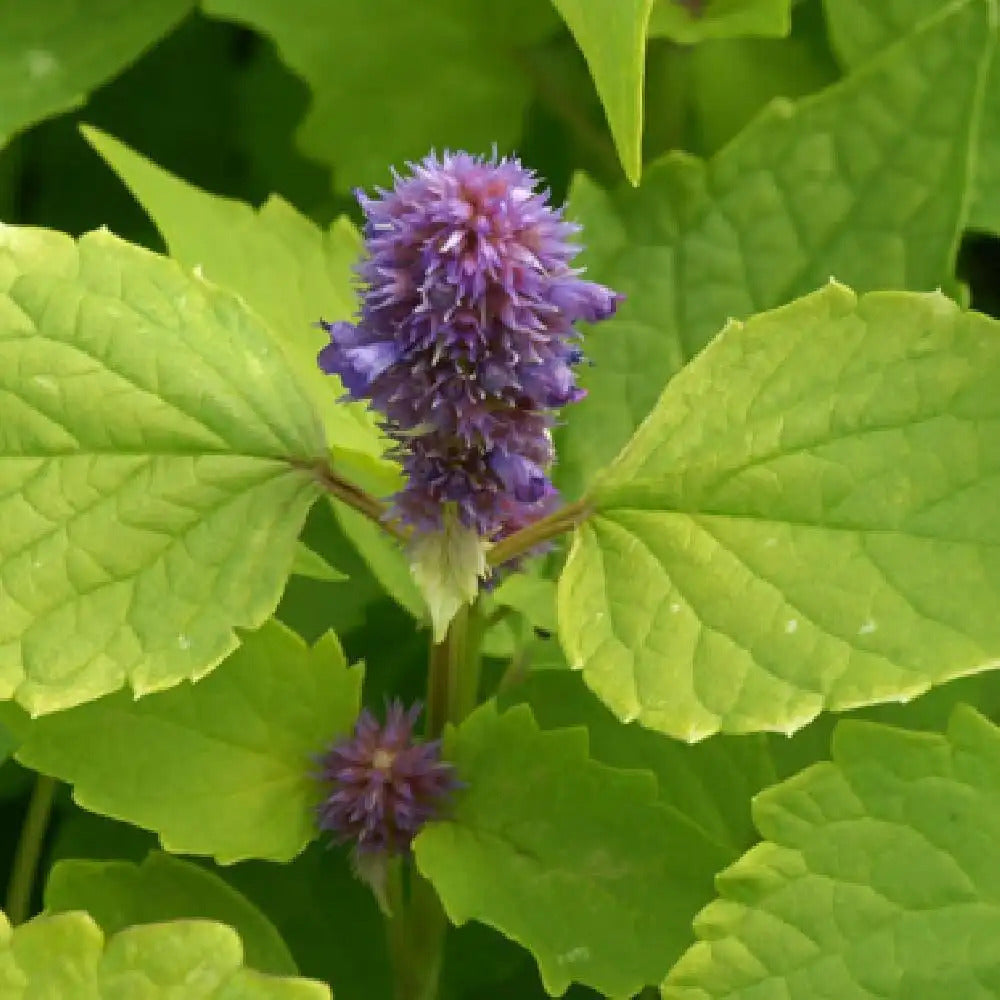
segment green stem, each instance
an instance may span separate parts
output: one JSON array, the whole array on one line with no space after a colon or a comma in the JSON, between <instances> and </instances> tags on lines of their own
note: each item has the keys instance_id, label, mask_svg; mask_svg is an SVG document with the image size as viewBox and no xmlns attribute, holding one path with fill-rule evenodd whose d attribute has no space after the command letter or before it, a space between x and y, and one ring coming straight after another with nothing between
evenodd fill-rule
<instances>
[{"instance_id":1,"label":"green stem","mask_svg":"<svg viewBox=\"0 0 1000 1000\"><path fill-rule=\"evenodd\" d=\"M507 692L524 681L528 675L529 657L527 645L523 645L512 657L497 686L497 694L499 695Z\"/></svg>"},{"instance_id":2,"label":"green stem","mask_svg":"<svg viewBox=\"0 0 1000 1000\"><path fill-rule=\"evenodd\" d=\"M482 659L481 652L482 641L487 627L480 603L477 599L465 612L462 656L453 661L451 686L452 690L450 721L457 725L478 705L479 685Z\"/></svg>"},{"instance_id":3,"label":"green stem","mask_svg":"<svg viewBox=\"0 0 1000 1000\"><path fill-rule=\"evenodd\" d=\"M432 644L430 649L427 694L426 735L434 740L440 736L448 719L449 704L450 652L447 637L445 641L439 644Z\"/></svg>"},{"instance_id":4,"label":"green stem","mask_svg":"<svg viewBox=\"0 0 1000 1000\"><path fill-rule=\"evenodd\" d=\"M384 502L338 474L328 465L324 463L309 465L305 463L292 463L299 467L311 469L317 481L324 490L370 519L386 532L401 542L406 542L409 538L408 532L393 522L385 518L389 508Z\"/></svg>"},{"instance_id":5,"label":"green stem","mask_svg":"<svg viewBox=\"0 0 1000 1000\"><path fill-rule=\"evenodd\" d=\"M404 899L401 871L392 872L388 898L393 912L387 921L387 932L392 960L396 1000L436 1000L447 927L446 917L434 889L413 867L410 871L409 898ZM478 601L471 606L463 606L452 621L443 641L430 648L427 696L427 737L438 739L448 723L457 724L474 708L477 700L481 641L485 625Z\"/></svg>"},{"instance_id":6,"label":"green stem","mask_svg":"<svg viewBox=\"0 0 1000 1000\"><path fill-rule=\"evenodd\" d=\"M430 647L427 705L427 736L438 739L447 723L457 724L474 708L477 700L481 641L484 628L483 617L477 602L471 606L465 605L455 615L442 642Z\"/></svg>"},{"instance_id":7,"label":"green stem","mask_svg":"<svg viewBox=\"0 0 1000 1000\"><path fill-rule=\"evenodd\" d=\"M584 501L578 501L561 508L550 515L530 524L492 546L487 553L487 559L490 565L497 566L525 554L537 546L572 529L584 521L590 515L590 510Z\"/></svg>"},{"instance_id":8,"label":"green stem","mask_svg":"<svg viewBox=\"0 0 1000 1000\"><path fill-rule=\"evenodd\" d=\"M55 779L39 774L34 786L16 850L6 901L6 914L12 926L24 922L29 915L36 874L57 786Z\"/></svg>"},{"instance_id":9,"label":"green stem","mask_svg":"<svg viewBox=\"0 0 1000 1000\"><path fill-rule=\"evenodd\" d=\"M409 898L404 903L402 888L402 871L400 867L393 875L397 880L392 896L393 914L387 923L387 932L393 971L395 1000L437 1000L447 924L446 917L436 894L428 882L414 870L411 874Z\"/></svg>"}]
</instances>

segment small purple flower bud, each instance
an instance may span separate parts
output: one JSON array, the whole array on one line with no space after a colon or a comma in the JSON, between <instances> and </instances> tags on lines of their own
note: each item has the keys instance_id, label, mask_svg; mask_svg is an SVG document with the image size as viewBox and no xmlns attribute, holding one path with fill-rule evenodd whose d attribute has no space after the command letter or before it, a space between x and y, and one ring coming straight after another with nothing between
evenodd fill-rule
<instances>
[{"instance_id":1,"label":"small purple flower bud","mask_svg":"<svg viewBox=\"0 0 1000 1000\"><path fill-rule=\"evenodd\" d=\"M357 323L323 323L332 338L317 359L323 371L340 376L351 398L364 399L381 414L408 482L394 500L393 515L423 532L443 531L447 504L463 526L486 540L496 540L552 510L555 494L547 475L553 459L550 434L556 409L583 398L571 367L583 360L574 323L601 321L614 313L622 297L606 287L581 279L572 262L581 248L570 240L577 231L537 188L539 180L516 159L483 158L461 153L429 156L374 197L356 193L365 215L365 255L359 267L362 301Z\"/></svg>"},{"instance_id":2,"label":"small purple flower bud","mask_svg":"<svg viewBox=\"0 0 1000 1000\"><path fill-rule=\"evenodd\" d=\"M318 778L330 786L330 793L316 809L319 828L332 833L337 842L353 841L358 854L378 852L388 855L407 853L413 839L426 822L438 816L459 784L451 764L440 761L440 741L417 743L413 741L413 727L421 711L419 703L406 712L398 700L388 705L386 723L382 726L367 709L363 709L356 723L353 735L336 743L319 758L321 769Z\"/></svg>"},{"instance_id":3,"label":"small purple flower bud","mask_svg":"<svg viewBox=\"0 0 1000 1000\"><path fill-rule=\"evenodd\" d=\"M327 331L332 342L321 350L318 357L320 367L326 370L329 365L338 364L338 371L349 393L355 395L364 392L367 386L398 358L398 348L391 342L360 342L358 328L347 322L328 323L321 320L319 324Z\"/></svg>"},{"instance_id":4,"label":"small purple flower bud","mask_svg":"<svg viewBox=\"0 0 1000 1000\"><path fill-rule=\"evenodd\" d=\"M554 491L544 472L538 465L523 456L508 454L499 448L490 453L488 460L489 467L499 478L505 490L521 503L534 504Z\"/></svg>"}]
</instances>

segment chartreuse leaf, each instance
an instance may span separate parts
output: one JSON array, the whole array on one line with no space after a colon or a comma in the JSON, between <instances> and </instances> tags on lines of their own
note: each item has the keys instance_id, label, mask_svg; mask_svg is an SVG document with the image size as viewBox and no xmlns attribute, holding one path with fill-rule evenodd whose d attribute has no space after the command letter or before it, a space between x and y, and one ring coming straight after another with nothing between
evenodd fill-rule
<instances>
[{"instance_id":1,"label":"chartreuse leaf","mask_svg":"<svg viewBox=\"0 0 1000 1000\"><path fill-rule=\"evenodd\" d=\"M278 196L273 196L258 210L232 199L211 195L181 180L97 129L84 127L84 136L128 187L159 229L173 257L188 266L200 268L206 277L238 293L263 318L288 359L325 426L328 442L334 449L361 453L369 462L392 469L394 465L379 459L385 444L365 406L338 402L344 391L338 379L320 372L315 358L329 336L315 324L320 319L349 319L357 309L352 269L360 253L359 236L348 220L341 218L325 233Z\"/></svg>"},{"instance_id":2,"label":"chartreuse leaf","mask_svg":"<svg viewBox=\"0 0 1000 1000\"><path fill-rule=\"evenodd\" d=\"M547 991L557 996L575 980L611 996L628 996L659 980L690 939L690 919L710 891L712 877L727 856L679 813L656 802L656 781L647 771L619 771L588 758L586 729L578 728L540 732L527 705L517 706L502 714L489 702L446 736L445 752L466 784L449 820L428 824L413 844L418 866L435 887L452 922L460 924L473 919L494 927L532 951Z\"/></svg>"},{"instance_id":3,"label":"chartreuse leaf","mask_svg":"<svg viewBox=\"0 0 1000 1000\"><path fill-rule=\"evenodd\" d=\"M347 219L339 219L326 234L275 195L258 211L237 201L208 194L180 180L98 129L84 128L86 138L128 186L153 219L176 259L202 268L208 277L240 293L268 322L323 419L338 471L377 495L386 497L397 489L401 480L398 465L381 457L385 444L372 415L360 404L342 404L343 388L338 380L320 372L315 357L328 338L316 325L317 318L348 319L356 310L353 267L361 250L358 235ZM425 609L400 546L357 512L335 503L338 520L388 593L419 619Z\"/></svg>"},{"instance_id":4,"label":"chartreuse leaf","mask_svg":"<svg viewBox=\"0 0 1000 1000\"><path fill-rule=\"evenodd\" d=\"M372 893L353 873L347 848L315 841L288 864L246 861L216 869L214 884L223 879L263 912L285 940L302 975L331 983L339 1000L378 1000L391 996L390 970L383 921ZM156 877L149 878L150 858L130 878L117 869L120 858L146 859L152 847L147 831L76 809L60 819L51 847L50 857L74 860L57 862L59 900L72 905L67 893L87 890L88 907L105 929L120 909L110 910L132 899L131 888L136 888L135 911L150 915L155 899L148 907L138 895L145 886L160 886L163 873L177 873L168 856L156 855ZM272 953L264 936L250 929L253 919L242 907L230 907L225 898L186 874L190 866L183 863L184 873L157 895L158 904L184 904L190 916L216 918L237 928L244 940L249 966L268 972L260 957ZM113 879L105 879L95 866L86 882L76 877L90 869L76 867L75 859L106 859L114 862ZM103 909L95 898L105 881L114 881L115 891L109 890L109 906ZM217 912L195 912L190 905L197 901L217 907ZM56 875L52 874L45 894L51 910ZM176 909L171 918L184 916Z\"/></svg>"},{"instance_id":5,"label":"chartreuse leaf","mask_svg":"<svg viewBox=\"0 0 1000 1000\"><path fill-rule=\"evenodd\" d=\"M15 698L33 713L54 712L128 685L140 695L206 674L237 645L234 626L255 627L264 621L279 601L305 514L319 492L310 467L324 455L322 436L308 404L259 321L237 299L187 273L176 264L98 231L75 241L45 230L4 227L0 229L0 388L4 400L0 444L0 698Z\"/></svg>"},{"instance_id":6,"label":"chartreuse leaf","mask_svg":"<svg viewBox=\"0 0 1000 1000\"><path fill-rule=\"evenodd\" d=\"M295 856L316 835L312 811L320 791L314 777L314 755L335 737L349 731L359 710L362 669L347 668L337 639L330 633L310 648L289 629L273 621L255 633L245 635L243 644L209 678L137 702L123 691L74 710L38 719L27 725L16 757L25 765L74 785L74 798L83 807L157 832L166 851L211 855L224 864L248 857L285 861Z\"/></svg>"},{"instance_id":7,"label":"chartreuse leaf","mask_svg":"<svg viewBox=\"0 0 1000 1000\"><path fill-rule=\"evenodd\" d=\"M315 981L271 976L243 967L243 949L238 934L231 927L209 921L189 920L139 926L124 930L106 939L100 928L87 913L74 912L36 918L14 929L0 912L0 995L7 1000L30 1000L37 998L84 1000L170 1000L183 996L185 1000L332 1000L328 986Z\"/></svg>"},{"instance_id":8,"label":"chartreuse leaf","mask_svg":"<svg viewBox=\"0 0 1000 1000\"><path fill-rule=\"evenodd\" d=\"M47 913L85 911L98 923L105 935L112 935L133 925L157 923L180 919L212 919L228 925L238 932L243 942L246 965L259 971L279 975L296 975L298 969L281 937L260 910L220 878L198 865L153 850L140 865L127 861L61 860L50 871L45 889L44 904Z\"/></svg>"},{"instance_id":9,"label":"chartreuse leaf","mask_svg":"<svg viewBox=\"0 0 1000 1000\"><path fill-rule=\"evenodd\" d=\"M584 670L585 681L618 716L691 741L717 731L794 730L822 711L913 697L934 684L995 665L1000 649L1000 579L998 510L1000 490L1000 328L994 320L961 310L939 293L872 293L859 299L844 286L834 285L744 324L734 323L672 381L653 412L589 497L596 514L578 530L559 588L560 631L571 664Z\"/></svg>"},{"instance_id":10,"label":"chartreuse leaf","mask_svg":"<svg viewBox=\"0 0 1000 1000\"><path fill-rule=\"evenodd\" d=\"M574 409L557 441L559 485L571 496L580 494L596 472L612 459L653 405L667 380L703 347L729 317L745 318L812 290L832 276L861 290L896 287L928 291L950 282L967 196L971 137L976 126L982 69L994 43L986 4L969 2L955 7L838 84L795 104L776 102L707 163L677 153L646 169L642 188L608 195L583 179L575 186L570 213L585 224L591 275L629 295L617 318L600 326L584 345L595 365L582 374L590 395Z\"/></svg>"},{"instance_id":11,"label":"chartreuse leaf","mask_svg":"<svg viewBox=\"0 0 1000 1000\"><path fill-rule=\"evenodd\" d=\"M948 1000L987 1000L1000 994L1000 904L996 893L1000 860L1000 732L969 708L958 708L945 735L915 733L867 723L843 722L835 734L832 763L820 763L757 797L754 818L765 840L717 879L721 899L709 905L694 923L700 939L672 970L662 988L664 1000L748 1000L766 997L811 1000L816 997Z\"/></svg>"},{"instance_id":12,"label":"chartreuse leaf","mask_svg":"<svg viewBox=\"0 0 1000 1000\"><path fill-rule=\"evenodd\" d=\"M658 0L652 11L649 27L650 36L667 37L682 44L692 44L710 38L728 38L746 36L784 37L790 30L792 0Z\"/></svg>"},{"instance_id":13,"label":"chartreuse leaf","mask_svg":"<svg viewBox=\"0 0 1000 1000\"><path fill-rule=\"evenodd\" d=\"M388 182L388 166L423 157L430 149L459 148L487 151L495 144L508 149L520 135L523 115L532 92L518 51L541 40L559 25L548 3L531 0L483 0L473 5L464 0L367 0L363 3L330 4L322 0L301 0L292 7L280 0L202 0L202 9L211 16L236 20L272 37L285 63L304 78L312 90L312 106L298 133L303 151L335 167L340 188ZM421 96L408 104L405 114L398 114L398 95L382 83L405 76L407 92Z\"/></svg>"},{"instance_id":14,"label":"chartreuse leaf","mask_svg":"<svg viewBox=\"0 0 1000 1000\"><path fill-rule=\"evenodd\" d=\"M956 5L946 0L824 0L831 44L846 68L855 68L944 9ZM1000 233L1000 196L997 192L996 178L1000 173L1000 55L995 54L990 64L989 81L985 90L975 167L976 180L969 210L968 226ZM996 25L995 4L990 0L994 29ZM965 0L966 5L983 1Z\"/></svg>"},{"instance_id":15,"label":"chartreuse leaf","mask_svg":"<svg viewBox=\"0 0 1000 1000\"><path fill-rule=\"evenodd\" d=\"M90 0L86 3L67 3L35 5L6 4L3 14L3 32L0 43L0 147L18 130L83 103L87 92L121 71L179 23L193 6L193 0L146 0L138 4L128 0Z\"/></svg>"}]
</instances>

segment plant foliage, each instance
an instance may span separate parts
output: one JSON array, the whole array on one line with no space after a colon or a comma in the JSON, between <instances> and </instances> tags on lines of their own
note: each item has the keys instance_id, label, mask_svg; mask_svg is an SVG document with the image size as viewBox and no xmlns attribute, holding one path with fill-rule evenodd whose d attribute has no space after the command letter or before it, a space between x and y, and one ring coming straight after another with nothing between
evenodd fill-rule
<instances>
[{"instance_id":1,"label":"plant foliage","mask_svg":"<svg viewBox=\"0 0 1000 1000\"><path fill-rule=\"evenodd\" d=\"M1000 995L996 874L1000 867L1000 199L1000 14L995 0L372 0L365 2L48 0L0 9L0 855L8 888L0 922L0 998L242 1000L537 1000L549 996L682 1000L987 999Z\"/></svg>"}]
</instances>

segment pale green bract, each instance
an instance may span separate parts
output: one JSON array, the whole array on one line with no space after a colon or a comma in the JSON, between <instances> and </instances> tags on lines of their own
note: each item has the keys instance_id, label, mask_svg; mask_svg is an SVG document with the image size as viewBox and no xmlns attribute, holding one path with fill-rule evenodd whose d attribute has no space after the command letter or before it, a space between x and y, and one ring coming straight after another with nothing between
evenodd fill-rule
<instances>
[{"instance_id":1,"label":"pale green bract","mask_svg":"<svg viewBox=\"0 0 1000 1000\"><path fill-rule=\"evenodd\" d=\"M173 263L98 231L75 241L59 233L0 226L0 387L5 394L0 442L0 698L15 698L34 714L64 709L128 685L140 695L208 674L237 644L234 627L256 627L266 620L281 596L305 513L320 492L311 469L326 453L319 424L267 331L240 301Z\"/></svg>"},{"instance_id":2,"label":"pale green bract","mask_svg":"<svg viewBox=\"0 0 1000 1000\"><path fill-rule=\"evenodd\" d=\"M431 618L433 641L438 644L443 641L449 625L461 607L473 603L478 595L482 579L488 576L486 557L486 543L475 531L462 525L453 510L445 510L441 530L416 535L409 546L413 577L427 606Z\"/></svg>"},{"instance_id":3,"label":"pale green bract","mask_svg":"<svg viewBox=\"0 0 1000 1000\"><path fill-rule=\"evenodd\" d=\"M1000 909L996 889L1000 855L1000 732L970 708L959 708L944 735L915 733L872 724L846 722L837 727L831 762L819 763L755 799L754 818L765 840L717 878L721 899L709 905L694 922L699 941L675 966L661 988L664 1000L753 1000L779 996L788 1000L813 1000L820 995L846 1000L913 1000L993 1000L1000 992Z\"/></svg>"},{"instance_id":4,"label":"pale green bract","mask_svg":"<svg viewBox=\"0 0 1000 1000\"><path fill-rule=\"evenodd\" d=\"M298 970L292 957L277 931L260 910L217 875L194 863L152 850L140 864L124 861L60 860L51 869L45 886L44 907L47 914L84 910L98 923L105 935L110 936L133 925L158 923L182 919L207 919L226 924L238 932L243 943L246 965L258 971L275 975L296 975Z\"/></svg>"},{"instance_id":5,"label":"pale green bract","mask_svg":"<svg viewBox=\"0 0 1000 1000\"><path fill-rule=\"evenodd\" d=\"M985 4L965 3L953 8L836 85L796 103L777 102L708 162L673 153L647 170L641 188L608 195L582 177L572 194L569 214L585 226L589 275L628 295L617 316L586 336L583 348L595 364L581 371L581 382L589 391L557 436L557 485L573 499L622 447L655 402L665 383L732 317L743 319L815 289L832 276L858 289L903 288L928 291L953 287L955 257L968 195L971 147L979 117L979 96L994 40Z\"/></svg>"},{"instance_id":6,"label":"pale green bract","mask_svg":"<svg viewBox=\"0 0 1000 1000\"><path fill-rule=\"evenodd\" d=\"M0 995L6 1000L31 1000L43 997L64 1000L172 1000L181 996L186 1000L332 1000L329 988L317 981L269 976L244 967L242 945L238 934L226 925L198 919L132 927L107 938L89 915L79 912L38 917L13 929L0 911Z\"/></svg>"},{"instance_id":7,"label":"pale green bract","mask_svg":"<svg viewBox=\"0 0 1000 1000\"><path fill-rule=\"evenodd\" d=\"M1000 523L1000 323L960 309L939 293L872 293L860 298L834 283L821 291L743 324L733 323L671 383L635 437L589 494L594 515L579 529L559 586L560 633L571 664L583 670L587 683L618 716L693 742L717 731L796 730L821 711L910 698L946 680L1000 663Z\"/></svg>"},{"instance_id":8,"label":"pale green bract","mask_svg":"<svg viewBox=\"0 0 1000 1000\"><path fill-rule=\"evenodd\" d=\"M211 855L224 864L251 857L285 862L300 852L317 834L313 810L321 794L315 759L335 738L349 734L360 708L362 669L347 667L337 639L330 633L310 648L282 624L272 621L255 633L243 636L243 644L206 679L137 702L124 691L81 707L24 723L17 755L20 763L73 785L75 800L85 808L155 831L168 852Z\"/></svg>"},{"instance_id":9,"label":"pale green bract","mask_svg":"<svg viewBox=\"0 0 1000 1000\"><path fill-rule=\"evenodd\" d=\"M4 4L3 29L0 44L0 148L16 133L28 126L83 103L86 93L124 69L183 19L194 5L194 0L88 0L84 3Z\"/></svg>"},{"instance_id":10,"label":"pale green bract","mask_svg":"<svg viewBox=\"0 0 1000 1000\"><path fill-rule=\"evenodd\" d=\"M523 704L500 715L492 702L482 706L446 736L444 752L467 785L458 798L450 820L429 823L413 843L417 865L438 892L449 918L458 925L474 919L498 929L533 953L547 991L555 997L576 980L613 997L630 996L644 986L658 981L690 941L690 922L727 855L681 814L657 801L656 781L648 771L615 769L588 759L586 729L578 728L542 732Z\"/></svg>"}]
</instances>

